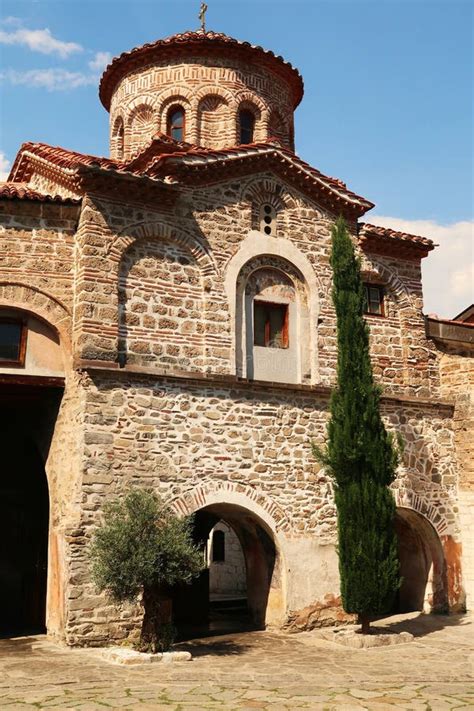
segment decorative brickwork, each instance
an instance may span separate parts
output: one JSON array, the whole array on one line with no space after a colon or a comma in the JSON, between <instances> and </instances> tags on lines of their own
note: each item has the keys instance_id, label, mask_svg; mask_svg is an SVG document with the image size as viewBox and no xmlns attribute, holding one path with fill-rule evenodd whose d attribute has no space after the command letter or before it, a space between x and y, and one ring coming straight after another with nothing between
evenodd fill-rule
<instances>
[{"instance_id":1,"label":"decorative brickwork","mask_svg":"<svg viewBox=\"0 0 474 711\"><path fill-rule=\"evenodd\" d=\"M292 125L292 105L291 90L279 77L273 76L257 65L250 65L238 60L216 56L201 58L197 61L181 61L177 58L174 65L157 60L153 65L148 65L123 77L115 88L111 104L111 157L120 159L114 132L120 116L125 121L125 157L130 158L151 139L155 132L167 132L167 111L172 104L182 105L186 113L186 141L210 148L220 148L239 144L238 112L243 109L251 109L255 115L254 141L263 140L271 136L279 139L285 147L293 148Z\"/></svg>"},{"instance_id":2,"label":"decorative brickwork","mask_svg":"<svg viewBox=\"0 0 474 711\"><path fill-rule=\"evenodd\" d=\"M39 144L24 144L11 170L11 182L0 190L0 308L26 310L46 322L57 335L65 366L53 384L65 390L52 421L51 439L44 448L51 504L47 631L73 644L99 645L129 636L140 623L140 606L115 607L93 588L87 550L105 502L138 484L153 488L181 515L210 513L235 529L246 557L248 603L257 622L302 628L348 621L340 606L332 481L312 457L311 440L323 444L336 368L336 318L331 298L331 227L342 213L361 257L365 281L384 287L384 315L367 315L374 374L383 389L383 415L389 429L402 435L405 447L394 490L399 508L397 523L407 567L420 560L433 562L433 575L402 591L406 600L416 588L416 609L461 610L465 586L474 595L469 547L474 529L471 514L472 405L469 390L472 355L452 349L427 331L423 312L420 260L434 248L430 240L356 222L373 204L293 155L293 112L302 95L301 77L283 60L261 49L212 33L189 33L123 54L105 71L100 94L110 112L111 160ZM255 340L255 304L260 300L285 311L285 335L279 343ZM0 376L7 388L44 386L52 383L25 370ZM178 105L185 111L184 135L175 140L165 136L170 109ZM255 143L237 147L240 137L239 110L252 111ZM410 559L412 543L420 550Z\"/></svg>"}]
</instances>

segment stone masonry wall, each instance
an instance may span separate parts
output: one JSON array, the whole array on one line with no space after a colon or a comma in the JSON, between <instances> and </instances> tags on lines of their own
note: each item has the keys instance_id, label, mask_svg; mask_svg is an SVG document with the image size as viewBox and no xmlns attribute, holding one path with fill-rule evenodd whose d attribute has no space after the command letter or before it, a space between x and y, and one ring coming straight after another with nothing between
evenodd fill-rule
<instances>
[{"instance_id":1,"label":"stone masonry wall","mask_svg":"<svg viewBox=\"0 0 474 711\"><path fill-rule=\"evenodd\" d=\"M158 355L161 362L183 369L198 370L203 368L204 344L203 295L202 276L198 265L192 254L176 245L168 243L158 243L148 240L140 240L132 245L123 258L119 275L119 305L120 313L119 336L119 357L129 363L154 363Z\"/></svg>"},{"instance_id":2,"label":"stone masonry wall","mask_svg":"<svg viewBox=\"0 0 474 711\"><path fill-rule=\"evenodd\" d=\"M459 472L459 490L458 499L459 513L462 531L463 557L463 572L468 608L472 610L474 606L474 420L474 349L466 344L452 343L451 345L439 344L440 354L439 366L443 396L455 399L455 408L453 421L457 461Z\"/></svg>"},{"instance_id":3,"label":"stone masonry wall","mask_svg":"<svg viewBox=\"0 0 474 711\"><path fill-rule=\"evenodd\" d=\"M0 205L0 284L22 284L41 293L58 300L65 309L72 308L73 298L74 246L74 238L80 207L76 206L62 205L27 201L1 200Z\"/></svg>"},{"instance_id":4,"label":"stone masonry wall","mask_svg":"<svg viewBox=\"0 0 474 711\"><path fill-rule=\"evenodd\" d=\"M78 234L78 271L75 332L78 355L90 359L117 361L119 344L129 362L150 366L189 369L191 360L195 369L206 372L236 373L236 338L235 297L228 292L226 281L234 263L244 255L261 256L258 246L261 233L252 232L255 214L262 203L271 199L278 206L275 234L266 244L264 253L289 254L287 261L301 260L306 266L305 278L313 281L309 333L303 334L311 351L311 381L330 385L335 378L336 350L335 315L331 300L330 237L333 216L289 186L280 183L272 176L263 174L204 188L184 189L173 206L161 211L121 204L95 196L85 198ZM385 284L387 317L369 317L375 376L392 392L415 393L423 397L437 392L438 382L436 359L433 346L426 340L422 310L420 265L414 262L364 254L365 278ZM153 354L152 344L137 352L138 339L126 338L123 324L119 335L119 313L127 312L127 288L142 305L129 305L129 317L147 338L155 327L153 308L161 319L165 341ZM149 299L155 275L158 281L153 300L140 316L130 308L142 308ZM199 323L190 323L191 304L199 305ZM159 287L166 279L171 293L165 295ZM126 277L133 280L133 285L123 287ZM127 277L133 259L140 259ZM178 300L190 305L184 309Z\"/></svg>"},{"instance_id":5,"label":"stone masonry wall","mask_svg":"<svg viewBox=\"0 0 474 711\"><path fill-rule=\"evenodd\" d=\"M137 624L136 611L111 607L87 580L85 544L89 541L105 501L135 485L150 486L171 502L204 486L217 488L232 485L268 498L274 509L284 511L288 527L284 535L295 541L301 540L301 551L311 541L335 547L335 514L330 480L311 457L310 440L323 441L327 416L327 397L314 393L168 379L103 372L89 375L83 382L85 402L82 523L77 543L72 545L75 562L75 578L68 589L75 612L68 620L67 633L70 643L98 644L110 634L123 637ZM401 407L394 401L388 401L384 406L387 423L401 432L406 442L403 464L395 487L398 501L421 511L431 520L441 536L457 542L459 533L455 507L457 496L450 409L415 403ZM313 559L309 570L296 556L288 562L296 591L299 576L317 576L322 560ZM306 599L300 607L311 604L314 600ZM294 610L294 604L290 598L287 605Z\"/></svg>"}]
</instances>

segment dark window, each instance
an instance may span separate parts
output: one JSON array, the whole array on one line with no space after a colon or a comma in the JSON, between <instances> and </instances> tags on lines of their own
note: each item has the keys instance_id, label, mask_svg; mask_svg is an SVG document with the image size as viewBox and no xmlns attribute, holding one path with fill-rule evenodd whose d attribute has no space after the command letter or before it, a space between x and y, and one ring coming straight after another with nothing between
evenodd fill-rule
<instances>
[{"instance_id":1,"label":"dark window","mask_svg":"<svg viewBox=\"0 0 474 711\"><path fill-rule=\"evenodd\" d=\"M366 303L365 312L374 315L384 315L384 291L382 286L370 284L365 284L366 296Z\"/></svg>"},{"instance_id":2,"label":"dark window","mask_svg":"<svg viewBox=\"0 0 474 711\"><path fill-rule=\"evenodd\" d=\"M180 106L172 106L168 113L167 132L170 137L177 141L184 141L185 133L185 114L184 109Z\"/></svg>"},{"instance_id":3,"label":"dark window","mask_svg":"<svg viewBox=\"0 0 474 711\"><path fill-rule=\"evenodd\" d=\"M248 110L243 110L239 112L240 144L249 144L253 142L254 138L254 130L255 118L252 112Z\"/></svg>"},{"instance_id":4,"label":"dark window","mask_svg":"<svg viewBox=\"0 0 474 711\"><path fill-rule=\"evenodd\" d=\"M289 343L288 332L288 305L272 303L254 300L254 344L258 346L278 348L288 348Z\"/></svg>"},{"instance_id":5,"label":"dark window","mask_svg":"<svg viewBox=\"0 0 474 711\"><path fill-rule=\"evenodd\" d=\"M4 318L0 318L0 365L5 366L24 366L26 346L26 328L23 322L16 319Z\"/></svg>"},{"instance_id":6,"label":"dark window","mask_svg":"<svg viewBox=\"0 0 474 711\"><path fill-rule=\"evenodd\" d=\"M267 204L263 205L260 211L261 218L260 223L260 228L265 234L270 235L274 232L275 223L275 219L276 215L275 210L271 205Z\"/></svg>"},{"instance_id":7,"label":"dark window","mask_svg":"<svg viewBox=\"0 0 474 711\"><path fill-rule=\"evenodd\" d=\"M212 541L212 562L225 562L225 534L222 530L218 530L214 531Z\"/></svg>"}]
</instances>

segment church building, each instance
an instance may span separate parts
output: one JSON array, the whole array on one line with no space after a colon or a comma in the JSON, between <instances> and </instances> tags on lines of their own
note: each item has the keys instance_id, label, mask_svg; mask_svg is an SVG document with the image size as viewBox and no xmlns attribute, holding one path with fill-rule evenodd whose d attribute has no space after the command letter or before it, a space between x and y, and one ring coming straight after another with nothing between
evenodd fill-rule
<instances>
[{"instance_id":1,"label":"church building","mask_svg":"<svg viewBox=\"0 0 474 711\"><path fill-rule=\"evenodd\" d=\"M374 377L383 386L382 413L388 428L401 434L406 445L394 489L397 505L396 524L403 581L394 611L461 612L474 596L473 345L474 323L467 321L424 317L420 262L436 247L429 239L370 224L371 201L353 192L342 180L325 175L295 154L294 113L303 98L303 79L297 70L277 54L219 33L203 31L181 33L128 51L113 60L101 77L99 97L110 116L110 157L98 157L40 143L23 143L6 182L0 185L0 412L3 468L0 478L0 625L3 633L44 632L71 645L99 645L128 637L140 624L141 606L116 607L92 585L88 548L105 502L138 486L153 488L181 515L194 514L196 537L206 549L208 568L194 584L173 594L172 613L176 625L205 621L211 604L233 596L244 602L253 625L297 630L346 621L340 599L332 480L312 456L311 441L323 444L336 372L336 317L331 298L331 227L342 214L362 260Z\"/></svg>"}]
</instances>

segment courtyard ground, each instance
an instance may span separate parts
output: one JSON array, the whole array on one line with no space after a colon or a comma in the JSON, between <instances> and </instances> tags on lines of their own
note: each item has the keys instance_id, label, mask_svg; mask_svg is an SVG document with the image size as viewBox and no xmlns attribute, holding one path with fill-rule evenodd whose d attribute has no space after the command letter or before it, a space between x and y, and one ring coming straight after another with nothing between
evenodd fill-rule
<instances>
[{"instance_id":1,"label":"courtyard ground","mask_svg":"<svg viewBox=\"0 0 474 711\"><path fill-rule=\"evenodd\" d=\"M214 708L239 711L303 709L316 710L405 709L441 711L445 709L474 709L474 695L472 671L473 618L465 616L413 616L409 619L391 618L386 624L393 629L408 630L417 636L412 643L368 650L350 649L322 639L317 632L290 635L266 631L230 635L178 645L193 652L193 662L133 667L116 666L102 660L96 650L68 649L47 641L45 637L28 637L0 640L0 707L3 711L45 709L100 711L107 709L138 709L142 711L201 711Z\"/></svg>"}]
</instances>

